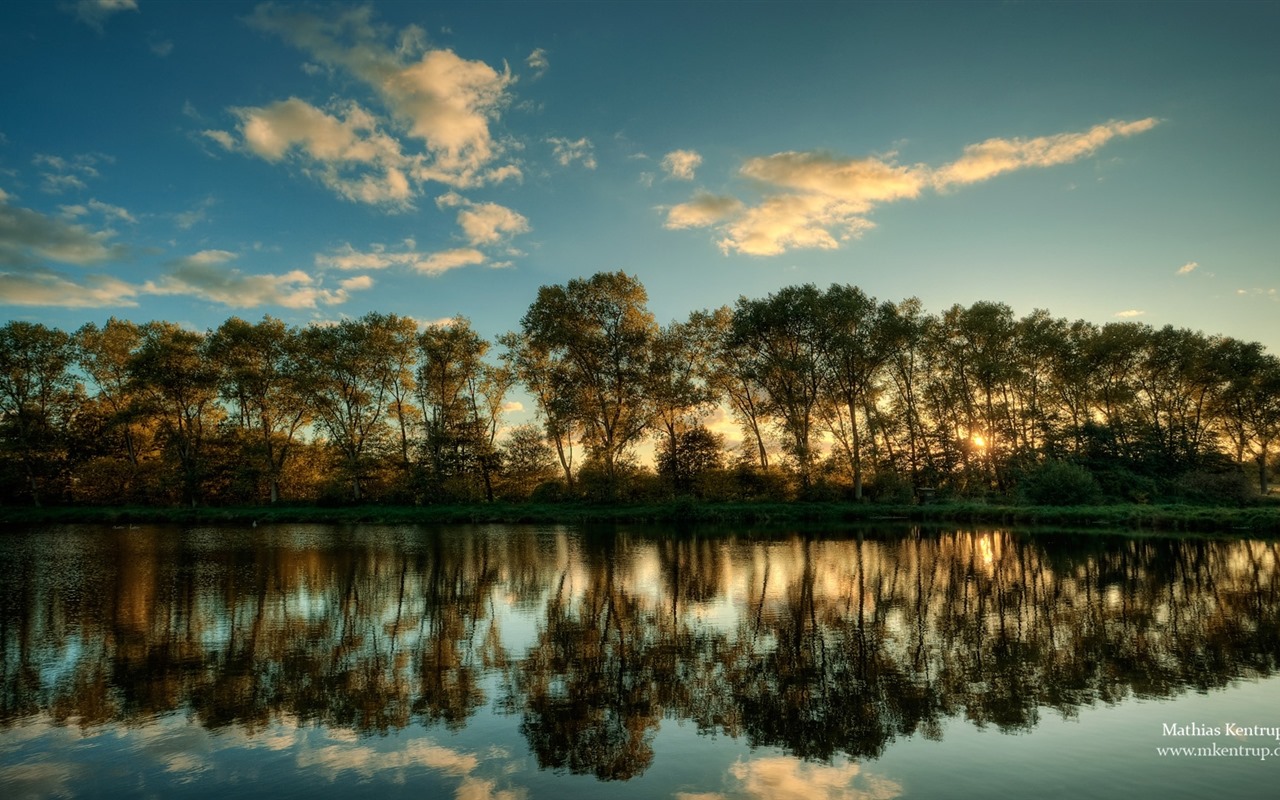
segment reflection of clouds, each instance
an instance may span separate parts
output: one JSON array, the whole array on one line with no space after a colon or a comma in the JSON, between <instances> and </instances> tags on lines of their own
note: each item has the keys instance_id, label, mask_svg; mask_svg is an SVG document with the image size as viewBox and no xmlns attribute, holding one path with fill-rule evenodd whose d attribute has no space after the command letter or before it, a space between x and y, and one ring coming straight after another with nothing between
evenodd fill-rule
<instances>
[{"instance_id":1,"label":"reflection of clouds","mask_svg":"<svg viewBox=\"0 0 1280 800\"><path fill-rule=\"evenodd\" d=\"M521 800L526 796L523 789L512 789L498 790L494 781L477 778L473 776L467 776L462 781L455 794L455 800Z\"/></svg>"},{"instance_id":2,"label":"reflection of clouds","mask_svg":"<svg viewBox=\"0 0 1280 800\"><path fill-rule=\"evenodd\" d=\"M808 763L792 757L779 756L734 763L729 773L742 784L742 793L748 797L772 800L890 800L902 794L902 787L897 783L882 777L863 772L859 763L847 763L842 766Z\"/></svg>"},{"instance_id":3,"label":"reflection of clouds","mask_svg":"<svg viewBox=\"0 0 1280 800\"><path fill-rule=\"evenodd\" d=\"M317 768L331 772L330 779L335 778L339 772L350 770L358 772L367 777L377 772L391 770L397 771L413 767L423 767L438 770L448 775L461 777L470 774L479 764L479 759L473 754L463 753L420 740L408 742L400 751L384 752L365 745L333 744L313 750L304 750L298 753L298 766L304 768Z\"/></svg>"},{"instance_id":4,"label":"reflection of clouds","mask_svg":"<svg viewBox=\"0 0 1280 800\"><path fill-rule=\"evenodd\" d=\"M499 789L495 781L471 775L480 766L481 758L475 754L463 752L420 739L409 742L396 751L380 751L370 746L348 743L341 741L311 750L301 749L296 757L299 769L317 770L332 782L344 771L352 771L366 779L384 775L397 783L404 783L406 770L413 768L430 769L461 780L455 792L455 800L521 800L526 794L523 789ZM494 747L484 757L489 760L510 758L506 750ZM346 735L347 731L328 731L330 742Z\"/></svg>"},{"instance_id":5,"label":"reflection of clouds","mask_svg":"<svg viewBox=\"0 0 1280 800\"><path fill-rule=\"evenodd\" d=\"M0 785L4 786L5 796L11 800L24 800L28 798L73 797L74 793L69 786L78 771L74 764L42 760L38 762L30 761L0 768Z\"/></svg>"},{"instance_id":6,"label":"reflection of clouds","mask_svg":"<svg viewBox=\"0 0 1280 800\"><path fill-rule=\"evenodd\" d=\"M72 797L94 781L93 773L103 756L126 763L136 778L157 769L166 776L150 787L163 796L163 787L208 780L219 784L218 772L226 778L227 756L240 764L247 751L295 751L295 766L333 783L345 773L353 773L361 780L380 779L404 785L411 770L429 770L446 779L456 779L455 800L522 800L528 795L524 788L500 788L497 781L474 775L485 761L488 772L509 775L519 769L508 748L490 745L482 755L449 748L421 738L405 741L395 749L379 750L347 728L312 728L290 715L254 732L235 725L212 732L178 714L158 717L138 726L107 726L79 730L40 714L22 726L0 732L0 786L4 800ZM85 739L98 739L98 747L87 750L77 746ZM54 760L49 754L68 753L66 759Z\"/></svg>"}]
</instances>

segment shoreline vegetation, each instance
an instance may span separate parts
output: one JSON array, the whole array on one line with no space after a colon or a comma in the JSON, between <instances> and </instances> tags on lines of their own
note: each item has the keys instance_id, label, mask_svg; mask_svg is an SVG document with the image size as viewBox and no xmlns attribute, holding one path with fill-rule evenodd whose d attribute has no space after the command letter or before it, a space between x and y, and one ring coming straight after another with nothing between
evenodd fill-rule
<instances>
[{"instance_id":1,"label":"shoreline vegetation","mask_svg":"<svg viewBox=\"0 0 1280 800\"><path fill-rule=\"evenodd\" d=\"M1280 536L1280 502L1267 502L1241 507L1126 504L1086 506L1035 506L961 502L903 505L827 502L709 502L681 499L662 503L622 504L563 503L547 504L492 503L425 506L357 505L332 507L282 504L269 507L163 507L117 506L0 507L0 524L42 524L75 523L128 524L142 523L213 524L343 523L352 524L531 524L658 523L684 526L721 525L932 523L1044 526L1138 532L1183 532Z\"/></svg>"},{"instance_id":2,"label":"shoreline vegetation","mask_svg":"<svg viewBox=\"0 0 1280 800\"><path fill-rule=\"evenodd\" d=\"M660 325L647 306L647 292L634 275L605 272L541 288L515 330L487 340L463 316L431 324L383 312L300 329L268 316L256 324L234 317L204 334L167 321L88 323L73 333L18 319L0 327L0 507L128 507L140 519L186 518L172 507L250 510L189 512L190 518L258 519L265 504L288 503L292 517L436 520L861 520L879 516L1006 523L1113 520L1121 527L1252 527L1256 512L1200 511L1266 506L1273 476L1280 466L1280 360L1259 344L1177 328L1054 318L1044 309L1019 318L1007 304L982 301L929 314L917 298L881 302L853 285L797 285ZM1198 510L1164 511L1182 502Z\"/></svg>"}]
</instances>

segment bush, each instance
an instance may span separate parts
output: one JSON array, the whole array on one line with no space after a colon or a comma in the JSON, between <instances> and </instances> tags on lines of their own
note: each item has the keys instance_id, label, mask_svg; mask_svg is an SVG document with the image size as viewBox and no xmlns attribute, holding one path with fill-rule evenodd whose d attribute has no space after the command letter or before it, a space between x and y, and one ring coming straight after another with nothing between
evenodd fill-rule
<instances>
[{"instance_id":1,"label":"bush","mask_svg":"<svg viewBox=\"0 0 1280 800\"><path fill-rule=\"evenodd\" d=\"M1249 478L1239 469L1204 469L1190 471L1178 477L1173 483L1173 491L1179 499L1195 502L1204 503L1244 505L1258 498L1257 489Z\"/></svg>"},{"instance_id":2,"label":"bush","mask_svg":"<svg viewBox=\"0 0 1280 800\"><path fill-rule=\"evenodd\" d=\"M1089 504L1097 501L1102 493L1098 482L1088 470L1078 465L1062 461L1052 460L1041 464L1025 475L1019 486L1020 492L1025 501L1037 505L1064 506Z\"/></svg>"}]
</instances>

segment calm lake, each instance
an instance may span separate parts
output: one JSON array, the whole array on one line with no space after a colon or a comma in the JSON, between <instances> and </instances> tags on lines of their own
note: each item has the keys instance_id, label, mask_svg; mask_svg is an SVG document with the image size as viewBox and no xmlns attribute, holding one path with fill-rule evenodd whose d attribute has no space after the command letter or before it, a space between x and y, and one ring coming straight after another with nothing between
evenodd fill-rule
<instances>
[{"instance_id":1,"label":"calm lake","mask_svg":"<svg viewBox=\"0 0 1280 800\"><path fill-rule=\"evenodd\" d=\"M0 795L7 797L392 797L518 800L561 798L884 800L891 798L1129 798L1275 797L1280 764L1280 542L1252 540L1024 534L1009 531L904 528L698 535L639 528L288 525L247 528L63 526L0 529Z\"/></svg>"}]
</instances>

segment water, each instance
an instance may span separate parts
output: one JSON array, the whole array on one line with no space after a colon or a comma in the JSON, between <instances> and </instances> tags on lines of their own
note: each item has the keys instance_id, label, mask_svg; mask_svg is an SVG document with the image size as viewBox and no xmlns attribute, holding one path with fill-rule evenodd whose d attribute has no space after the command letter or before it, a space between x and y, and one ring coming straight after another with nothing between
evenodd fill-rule
<instances>
[{"instance_id":1,"label":"water","mask_svg":"<svg viewBox=\"0 0 1280 800\"><path fill-rule=\"evenodd\" d=\"M64 526L0 531L0 795L7 797L405 797L480 800L595 797L688 800L1051 797L1272 797L1280 754L1280 722L1280 545L1269 541L1022 535L1007 531L890 529L858 532L688 535L652 530L506 526L409 527L296 525L241 528ZM1170 746L1220 755L1161 755Z\"/></svg>"}]
</instances>

